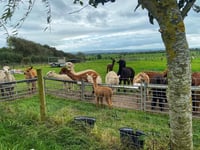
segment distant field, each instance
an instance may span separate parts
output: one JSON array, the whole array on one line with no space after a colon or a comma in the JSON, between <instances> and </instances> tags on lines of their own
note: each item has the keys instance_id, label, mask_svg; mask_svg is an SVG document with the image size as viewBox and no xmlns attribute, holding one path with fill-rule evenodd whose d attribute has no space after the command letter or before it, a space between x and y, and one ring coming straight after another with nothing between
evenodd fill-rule
<instances>
[{"instance_id":1,"label":"distant field","mask_svg":"<svg viewBox=\"0 0 200 150\"><path fill-rule=\"evenodd\" d=\"M158 71L162 71L166 69L167 67L166 57L164 52L159 52L155 53L138 53L118 54L102 54L90 55L86 56L87 60L87 61L75 64L75 70L76 72L81 71L87 69L93 69L99 73L102 77L102 79L104 79L106 74L106 69L108 63L109 65L112 61L111 58L115 58L117 62L121 57L126 60L127 66L131 67L135 70L136 74L142 71L149 70ZM200 71L200 55L198 52L194 53L193 51L192 55L196 56L192 60L192 71ZM59 67L55 68L50 67L48 64L44 64L46 65L33 65L36 69L41 68L44 75L49 71L51 70L55 70L57 72L61 71ZM114 66L114 71L117 72L118 70L118 65L116 62ZM16 75L17 80L18 79L23 79L23 75ZM24 69L24 65L23 67L19 67L19 68Z\"/></svg>"}]
</instances>

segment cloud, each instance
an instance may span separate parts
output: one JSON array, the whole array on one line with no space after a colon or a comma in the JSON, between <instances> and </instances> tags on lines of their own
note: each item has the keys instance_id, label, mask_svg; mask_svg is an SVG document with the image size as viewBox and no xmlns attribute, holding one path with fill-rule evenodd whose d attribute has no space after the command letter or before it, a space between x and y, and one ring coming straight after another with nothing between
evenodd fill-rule
<instances>
[{"instance_id":1,"label":"cloud","mask_svg":"<svg viewBox=\"0 0 200 150\"><path fill-rule=\"evenodd\" d=\"M97 9L87 5L83 10L83 6L73 4L73 0L61 0L58 2L54 0L50 0L52 17L52 22L49 30L45 32L43 31L46 26L47 28L46 19L46 8L40 1L36 1L35 5L31 13L24 23L22 28L19 31L19 37L39 43L48 45L67 52L75 52L93 50L124 50L161 49L165 49L159 32L158 31L159 27L155 21L155 25L150 25L148 18L147 11L140 8L135 12L133 11L137 5L137 1L124 0L113 3L106 3L104 6L100 4ZM187 39L190 47L200 47L200 30L198 26L197 19L199 18L199 14L190 11L187 18L185 20ZM5 35L0 37L1 46L5 46ZM24 13L20 11L15 17L17 18ZM0 29L0 34L4 34L4 31Z\"/></svg>"}]
</instances>

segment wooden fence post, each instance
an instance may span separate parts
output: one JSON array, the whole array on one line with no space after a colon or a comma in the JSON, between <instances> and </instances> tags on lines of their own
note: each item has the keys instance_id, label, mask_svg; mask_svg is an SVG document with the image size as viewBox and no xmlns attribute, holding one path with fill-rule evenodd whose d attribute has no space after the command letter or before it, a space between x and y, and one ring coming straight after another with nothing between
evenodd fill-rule
<instances>
[{"instance_id":1,"label":"wooden fence post","mask_svg":"<svg viewBox=\"0 0 200 150\"><path fill-rule=\"evenodd\" d=\"M44 82L42 74L42 70L41 69L37 69L38 86L39 91L40 105L40 109L41 121L44 121L46 117L46 106L45 93L44 86Z\"/></svg>"}]
</instances>

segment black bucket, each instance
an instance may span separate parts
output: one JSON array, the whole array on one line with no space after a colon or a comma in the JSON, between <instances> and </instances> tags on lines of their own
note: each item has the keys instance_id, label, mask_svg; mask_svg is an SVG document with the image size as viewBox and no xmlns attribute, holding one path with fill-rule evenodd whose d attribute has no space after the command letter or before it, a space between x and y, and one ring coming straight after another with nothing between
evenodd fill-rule
<instances>
[{"instance_id":1,"label":"black bucket","mask_svg":"<svg viewBox=\"0 0 200 150\"><path fill-rule=\"evenodd\" d=\"M124 127L119 129L120 131L120 136L121 142L124 146L129 147L135 149L143 149L144 147L144 140L143 136L145 135L142 131L138 131L134 132L134 130L132 128Z\"/></svg>"},{"instance_id":2,"label":"black bucket","mask_svg":"<svg viewBox=\"0 0 200 150\"><path fill-rule=\"evenodd\" d=\"M78 116L80 117L76 117L73 119L77 122L78 121L79 122L83 122L83 123L88 125L92 127L93 127L96 121L96 119L92 117L82 116Z\"/></svg>"}]
</instances>

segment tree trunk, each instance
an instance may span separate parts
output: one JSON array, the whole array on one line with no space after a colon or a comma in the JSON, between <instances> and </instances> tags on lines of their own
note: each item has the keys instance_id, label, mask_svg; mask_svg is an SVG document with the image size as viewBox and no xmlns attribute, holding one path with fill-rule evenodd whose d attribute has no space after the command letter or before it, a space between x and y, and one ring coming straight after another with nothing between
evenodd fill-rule
<instances>
[{"instance_id":1,"label":"tree trunk","mask_svg":"<svg viewBox=\"0 0 200 150\"><path fill-rule=\"evenodd\" d=\"M179 9L176 4L172 4L172 0L170 0L164 9L166 9L159 18L159 22L161 34L166 48L168 68L169 69L168 76L168 88L167 97L169 105L170 129L170 145L172 150L193 150L192 131L192 111L191 88L191 72L190 57L190 53L187 42L186 38L185 29L182 16Z\"/></svg>"},{"instance_id":2,"label":"tree trunk","mask_svg":"<svg viewBox=\"0 0 200 150\"><path fill-rule=\"evenodd\" d=\"M170 145L172 150L193 150L192 131L192 111L191 88L191 76L190 53L186 38L185 29L184 25L183 18L179 9L177 5L177 0L165 0L161 1L149 0L138 0L142 7L147 9L150 14L156 19L160 27L161 36L163 41L165 45L167 56L168 78L168 84L167 97L169 105L170 129ZM152 22L152 17L150 21Z\"/></svg>"}]
</instances>

